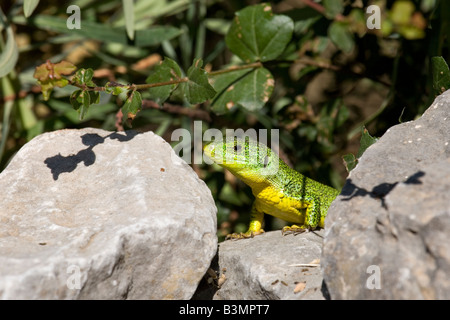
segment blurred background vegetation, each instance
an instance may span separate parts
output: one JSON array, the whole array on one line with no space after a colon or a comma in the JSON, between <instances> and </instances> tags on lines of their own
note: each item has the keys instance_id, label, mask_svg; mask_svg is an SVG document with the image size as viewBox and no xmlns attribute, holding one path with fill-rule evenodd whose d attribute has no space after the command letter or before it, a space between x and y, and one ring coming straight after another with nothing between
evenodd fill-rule
<instances>
[{"instance_id":1,"label":"blurred background vegetation","mask_svg":"<svg viewBox=\"0 0 450 320\"><path fill-rule=\"evenodd\" d=\"M363 125L374 136L381 136L390 126L418 118L436 97L432 86L431 57L441 56L449 62L450 22L450 1L429 0L363 1L325 0L314 2L310 0L269 1L275 13L290 16L294 22L293 36L282 56L264 65L274 75L275 83L273 94L263 108L252 112L240 107L233 108L224 114L217 115L211 110L210 101L193 106L174 96L161 107L149 102L133 121L133 129L143 131L152 130L174 146L170 133L179 127L193 132L193 120L203 120L203 128L280 129L281 157L291 166L308 176L337 188L341 188L347 175L342 159L343 155L357 152ZM0 49L2 53L0 64L0 102L1 118L0 171L5 168L18 149L35 136L44 132L68 128L94 127L109 130L129 129L117 116L123 101L118 97L101 93L99 104L91 107L87 116L82 121L68 100L75 87L69 86L54 90L49 101L44 101L33 74L37 66L49 60L55 63L65 59L80 68L93 68L96 84L112 81L123 83L144 83L153 67L165 57L173 58L186 73L194 58L203 58L205 70L219 70L239 60L227 47L224 39L235 13L243 8L261 2L233 0L127 0L29 1L2 1L0 5ZM218 206L219 236L246 230L253 196L250 189L217 166L193 165L194 169L210 188ZM381 8L381 29L368 29L366 8L373 3ZM70 14L65 11L72 4L81 8L81 29L68 30L66 22ZM281 227L284 223L266 216L266 230ZM144 90L141 98L152 100Z\"/></svg>"}]
</instances>

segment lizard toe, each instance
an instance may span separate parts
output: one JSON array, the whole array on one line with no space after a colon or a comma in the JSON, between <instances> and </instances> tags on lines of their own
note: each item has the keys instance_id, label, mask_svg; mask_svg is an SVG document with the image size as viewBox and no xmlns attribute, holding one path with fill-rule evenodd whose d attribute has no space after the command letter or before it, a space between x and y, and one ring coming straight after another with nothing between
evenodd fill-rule
<instances>
[{"instance_id":1,"label":"lizard toe","mask_svg":"<svg viewBox=\"0 0 450 320\"><path fill-rule=\"evenodd\" d=\"M309 231L309 227L305 225L297 226L298 225L293 225L291 226L287 226L283 227L282 231L282 235L292 234L296 235L301 233Z\"/></svg>"},{"instance_id":2,"label":"lizard toe","mask_svg":"<svg viewBox=\"0 0 450 320\"><path fill-rule=\"evenodd\" d=\"M264 233L264 231L265 230L261 229L257 231L248 231L244 233L236 233L228 234L225 239L226 240L236 240L252 238L257 235Z\"/></svg>"}]
</instances>

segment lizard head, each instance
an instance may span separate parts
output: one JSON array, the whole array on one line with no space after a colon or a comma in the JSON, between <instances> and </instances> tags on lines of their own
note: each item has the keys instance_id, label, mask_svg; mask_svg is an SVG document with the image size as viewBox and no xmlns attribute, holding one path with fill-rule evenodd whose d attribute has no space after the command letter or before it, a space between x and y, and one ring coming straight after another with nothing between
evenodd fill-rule
<instances>
[{"instance_id":1,"label":"lizard head","mask_svg":"<svg viewBox=\"0 0 450 320\"><path fill-rule=\"evenodd\" d=\"M243 139L235 137L231 137L224 140L215 140L204 147L204 154L209 158L219 165L227 169L245 182L250 185L262 182L268 179L277 173L280 161L278 156L274 151L263 144L250 139Z\"/></svg>"}]
</instances>

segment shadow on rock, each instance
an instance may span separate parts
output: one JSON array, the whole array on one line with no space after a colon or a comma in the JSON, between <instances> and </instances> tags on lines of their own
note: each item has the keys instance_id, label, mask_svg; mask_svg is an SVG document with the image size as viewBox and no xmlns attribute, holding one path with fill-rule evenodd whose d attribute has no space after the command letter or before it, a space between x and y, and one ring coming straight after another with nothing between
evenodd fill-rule
<instances>
[{"instance_id":1,"label":"shadow on rock","mask_svg":"<svg viewBox=\"0 0 450 320\"><path fill-rule=\"evenodd\" d=\"M56 181L61 173L68 173L74 171L77 167L79 163L83 163L85 166L89 166L95 163L96 157L93 148L99 144L102 144L107 138L119 140L121 142L129 141L135 137L140 132L132 131L126 131L125 135L114 132L104 137L94 133L85 134L81 136L81 140L84 145L88 146L88 148L79 151L78 153L67 156L63 156L60 154L45 159L44 162L51 171L54 180Z\"/></svg>"},{"instance_id":2,"label":"shadow on rock","mask_svg":"<svg viewBox=\"0 0 450 320\"><path fill-rule=\"evenodd\" d=\"M342 199L342 201L349 201L353 198L359 196L369 196L373 198L380 199L384 208L386 207L384 199L394 188L399 182L389 183L382 183L374 187L373 187L371 191L359 187L352 182L352 179L348 179L341 192L341 195L347 197ZM409 184L422 184L420 178L426 174L422 171L418 171L402 183Z\"/></svg>"}]
</instances>

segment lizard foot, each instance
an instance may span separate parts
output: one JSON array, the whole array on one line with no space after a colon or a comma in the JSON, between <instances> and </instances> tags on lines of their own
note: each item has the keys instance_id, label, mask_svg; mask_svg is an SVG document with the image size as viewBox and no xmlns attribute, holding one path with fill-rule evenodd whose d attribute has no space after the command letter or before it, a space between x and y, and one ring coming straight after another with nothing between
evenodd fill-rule
<instances>
[{"instance_id":1,"label":"lizard foot","mask_svg":"<svg viewBox=\"0 0 450 320\"><path fill-rule=\"evenodd\" d=\"M309 231L309 227L304 225L299 226L295 225L291 225L293 226L287 226L283 227L282 231L282 235L291 234L297 235L297 234Z\"/></svg>"},{"instance_id":2,"label":"lizard foot","mask_svg":"<svg viewBox=\"0 0 450 320\"><path fill-rule=\"evenodd\" d=\"M243 239L252 238L257 235L264 233L264 231L265 230L261 229L257 231L248 231L244 233L238 233L228 234L225 239L226 240L230 240L228 239L234 240L238 240Z\"/></svg>"}]
</instances>

